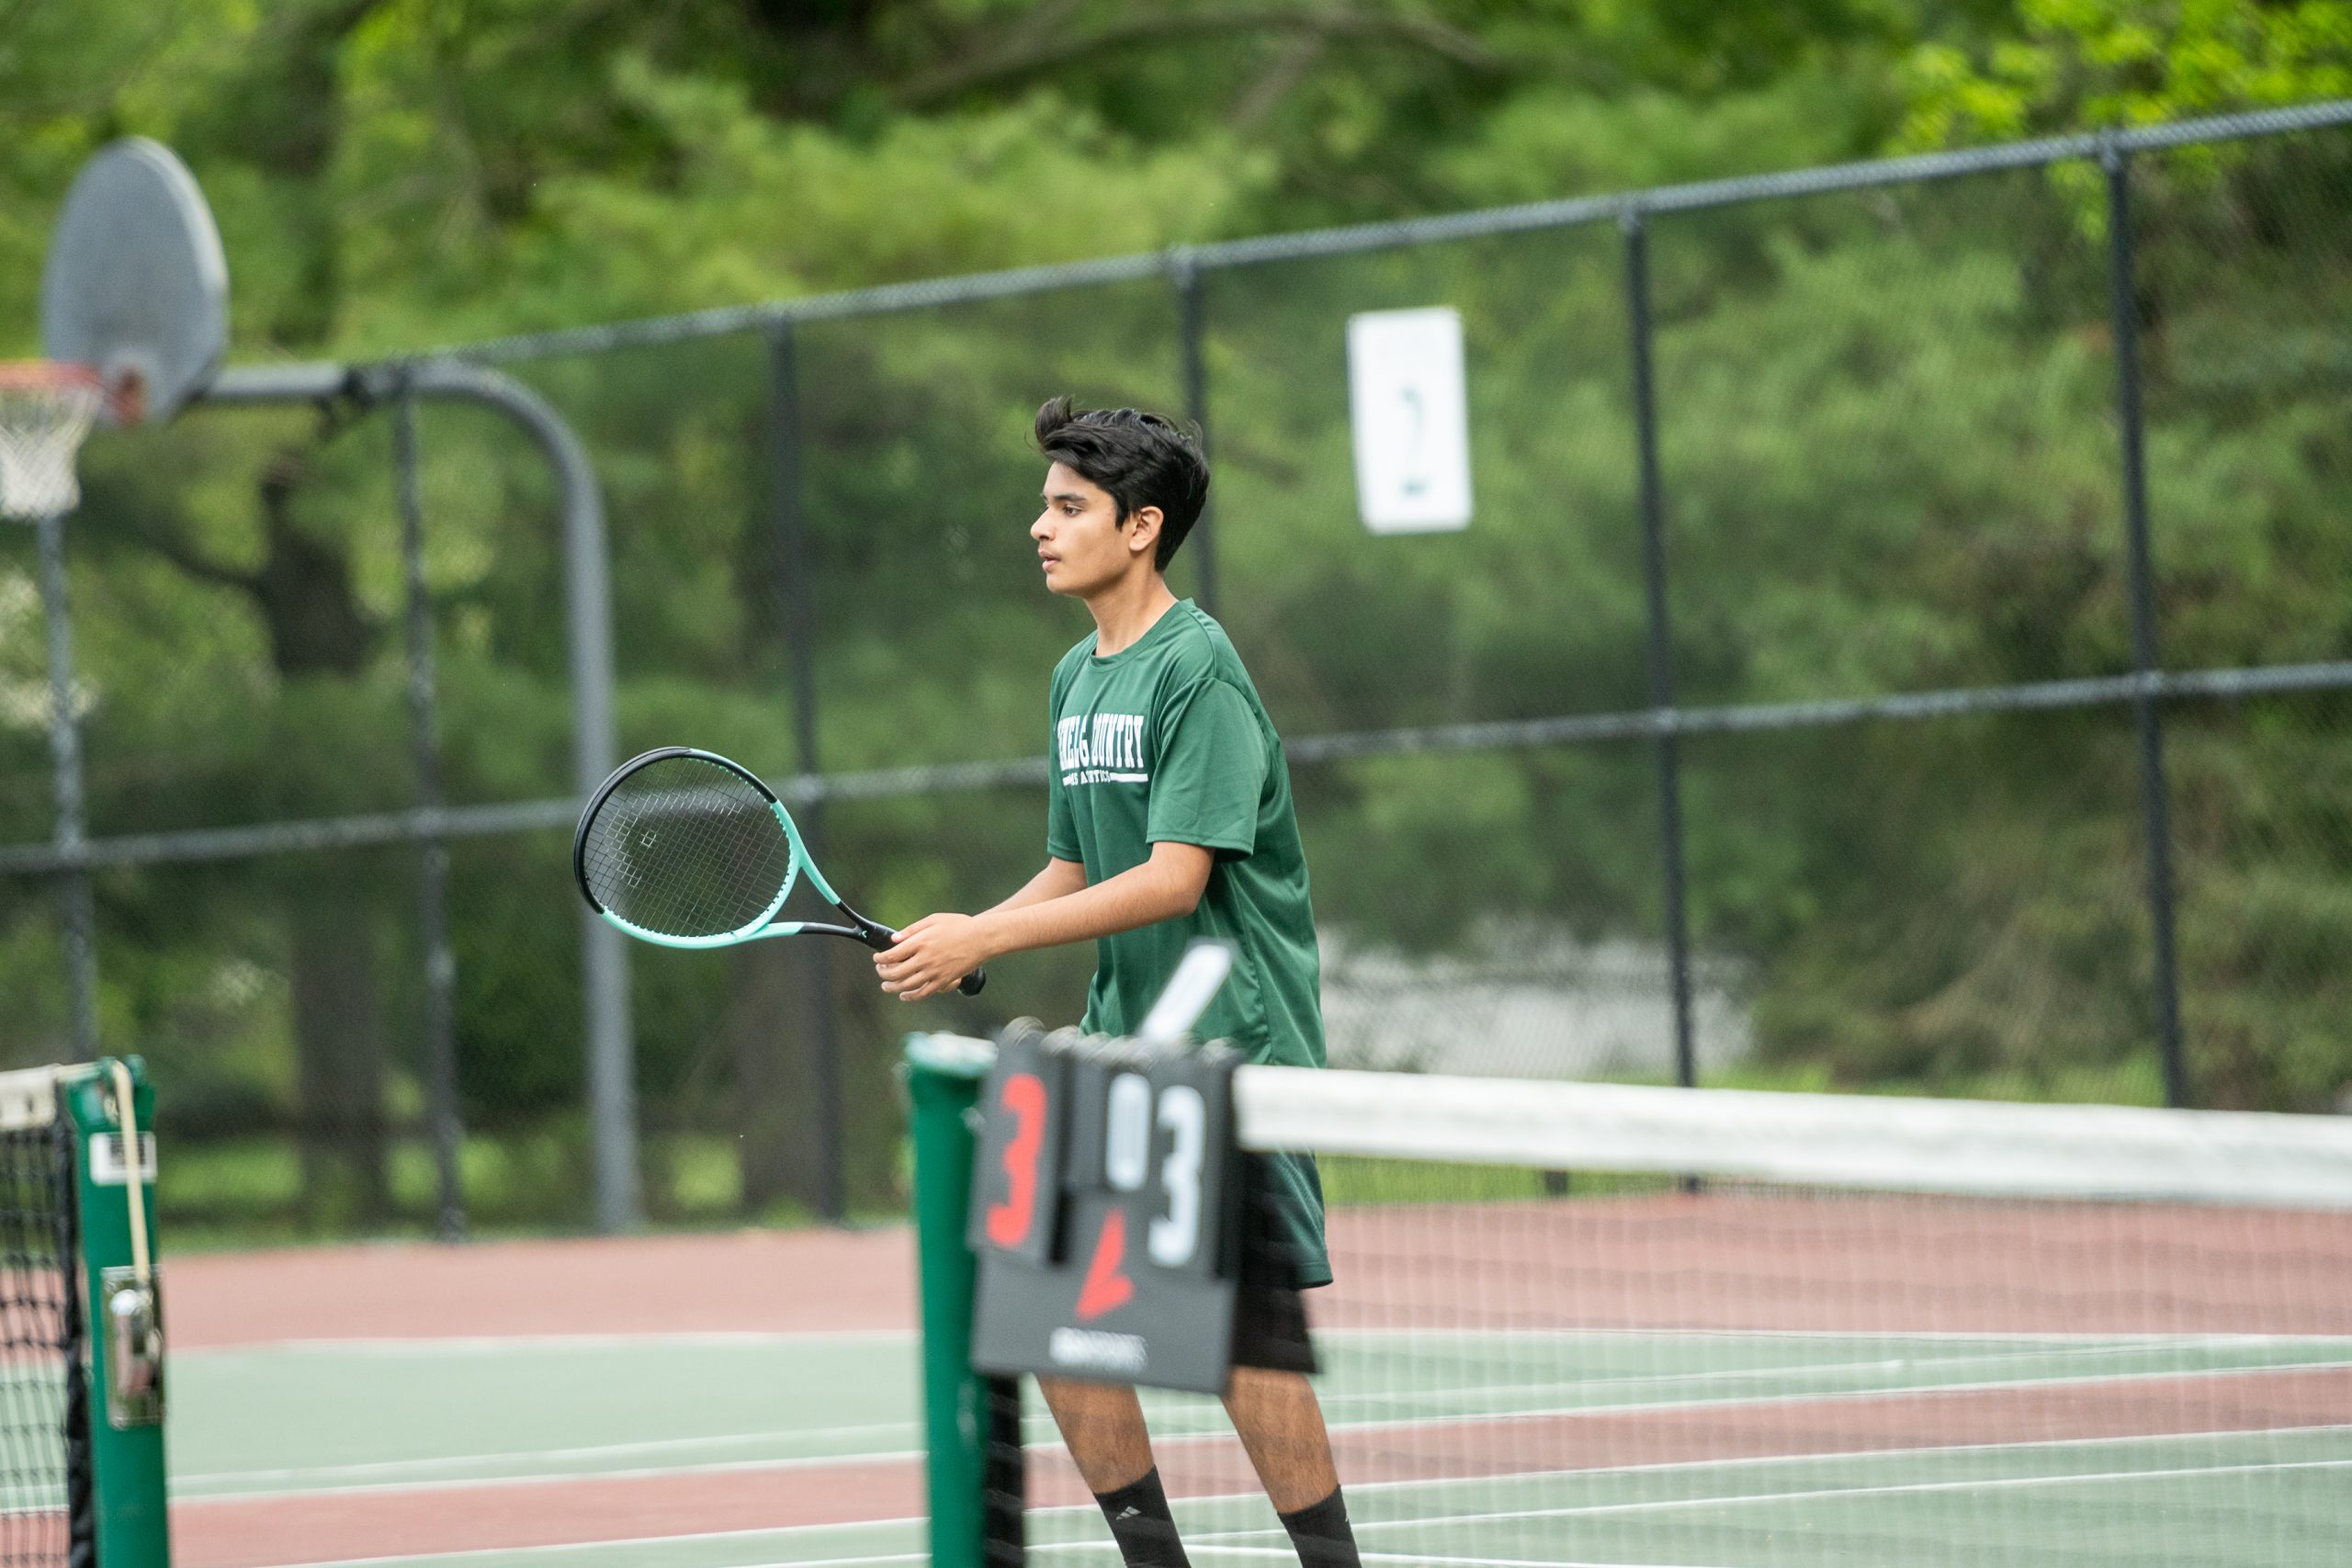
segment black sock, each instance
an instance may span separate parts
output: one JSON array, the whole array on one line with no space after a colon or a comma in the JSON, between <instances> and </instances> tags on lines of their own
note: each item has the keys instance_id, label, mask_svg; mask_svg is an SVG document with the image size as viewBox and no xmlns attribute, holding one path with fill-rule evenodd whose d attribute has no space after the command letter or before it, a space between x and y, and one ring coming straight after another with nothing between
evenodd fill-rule
<instances>
[{"instance_id":1,"label":"black sock","mask_svg":"<svg viewBox=\"0 0 2352 1568\"><path fill-rule=\"evenodd\" d=\"M1327 1498L1306 1508L1278 1516L1289 1534L1303 1568L1361 1568L1361 1560L1348 1518L1341 1490L1336 1487Z\"/></svg>"},{"instance_id":2,"label":"black sock","mask_svg":"<svg viewBox=\"0 0 2352 1568\"><path fill-rule=\"evenodd\" d=\"M1156 1466L1136 1482L1096 1496L1127 1568L1190 1568Z\"/></svg>"}]
</instances>

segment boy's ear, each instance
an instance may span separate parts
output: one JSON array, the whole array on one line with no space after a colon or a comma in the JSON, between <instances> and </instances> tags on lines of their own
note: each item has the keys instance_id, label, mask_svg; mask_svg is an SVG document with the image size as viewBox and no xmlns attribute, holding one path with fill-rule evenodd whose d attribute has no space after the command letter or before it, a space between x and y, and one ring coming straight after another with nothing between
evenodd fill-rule
<instances>
[{"instance_id":1,"label":"boy's ear","mask_svg":"<svg viewBox=\"0 0 2352 1568\"><path fill-rule=\"evenodd\" d=\"M1130 527L1125 544L1131 554L1143 553L1156 549L1157 540L1164 521L1164 513L1159 507L1148 505L1135 510L1129 515Z\"/></svg>"}]
</instances>

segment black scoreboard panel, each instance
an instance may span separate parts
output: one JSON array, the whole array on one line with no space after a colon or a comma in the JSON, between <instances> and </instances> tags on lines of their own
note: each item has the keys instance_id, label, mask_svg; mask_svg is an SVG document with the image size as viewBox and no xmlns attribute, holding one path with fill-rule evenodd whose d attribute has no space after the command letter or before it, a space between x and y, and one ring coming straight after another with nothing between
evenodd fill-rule
<instances>
[{"instance_id":1,"label":"black scoreboard panel","mask_svg":"<svg viewBox=\"0 0 2352 1568\"><path fill-rule=\"evenodd\" d=\"M1001 1039L997 1066L984 1089L969 1238L980 1262L972 1360L980 1369L1222 1393L1230 1375L1239 1245L1240 1160L1234 1139L1231 1084L1238 1055L1225 1047L1150 1046L1016 1024Z\"/></svg>"},{"instance_id":2,"label":"black scoreboard panel","mask_svg":"<svg viewBox=\"0 0 2352 1568\"><path fill-rule=\"evenodd\" d=\"M979 1168L967 1240L976 1252L998 1251L1039 1264L1053 1257L1065 1135L1068 1052L1048 1049L1041 1033L1015 1027L1000 1041L998 1059L980 1100Z\"/></svg>"}]
</instances>

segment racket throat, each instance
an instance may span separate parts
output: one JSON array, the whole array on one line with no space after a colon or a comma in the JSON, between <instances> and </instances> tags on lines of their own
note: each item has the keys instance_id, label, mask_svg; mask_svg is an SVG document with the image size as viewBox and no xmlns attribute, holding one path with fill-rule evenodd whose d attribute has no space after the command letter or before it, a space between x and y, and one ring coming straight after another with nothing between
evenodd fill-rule
<instances>
[{"instance_id":1,"label":"racket throat","mask_svg":"<svg viewBox=\"0 0 2352 1568\"><path fill-rule=\"evenodd\" d=\"M843 903L837 901L837 907L851 924L843 932L874 951L887 950L897 943L899 931L873 920Z\"/></svg>"}]
</instances>

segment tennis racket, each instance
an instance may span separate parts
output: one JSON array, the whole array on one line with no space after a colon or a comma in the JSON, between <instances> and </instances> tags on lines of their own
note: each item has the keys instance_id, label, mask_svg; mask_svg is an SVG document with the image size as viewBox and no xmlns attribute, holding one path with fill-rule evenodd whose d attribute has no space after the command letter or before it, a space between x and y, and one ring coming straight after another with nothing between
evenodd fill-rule
<instances>
[{"instance_id":1,"label":"tennis racket","mask_svg":"<svg viewBox=\"0 0 2352 1568\"><path fill-rule=\"evenodd\" d=\"M845 937L876 951L892 947L899 934L847 905L812 861L791 818L777 795L746 768L715 753L674 746L647 752L623 764L595 791L576 829L572 859L577 884L595 913L631 937L667 947L705 950L787 934ZM797 880L803 877L848 923L776 919ZM977 995L986 983L985 969L960 981L962 994Z\"/></svg>"}]
</instances>

